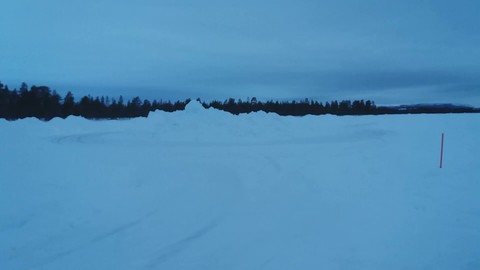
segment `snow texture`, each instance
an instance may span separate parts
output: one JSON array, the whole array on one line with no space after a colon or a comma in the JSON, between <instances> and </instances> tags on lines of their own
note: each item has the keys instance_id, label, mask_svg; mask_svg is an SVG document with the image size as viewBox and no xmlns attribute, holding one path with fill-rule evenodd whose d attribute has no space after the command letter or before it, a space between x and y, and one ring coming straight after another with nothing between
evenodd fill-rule
<instances>
[{"instance_id":1,"label":"snow texture","mask_svg":"<svg viewBox=\"0 0 480 270\"><path fill-rule=\"evenodd\" d=\"M112 121L91 121L74 117L43 122L33 119L8 122L0 119L0 270L74 269L276 269L480 269L480 143L480 114L428 115L281 117L275 114L259 113L235 116L212 109L206 110L193 101L185 111L172 113L156 112L146 118ZM440 137L445 132L444 169L439 168Z\"/></svg>"}]
</instances>

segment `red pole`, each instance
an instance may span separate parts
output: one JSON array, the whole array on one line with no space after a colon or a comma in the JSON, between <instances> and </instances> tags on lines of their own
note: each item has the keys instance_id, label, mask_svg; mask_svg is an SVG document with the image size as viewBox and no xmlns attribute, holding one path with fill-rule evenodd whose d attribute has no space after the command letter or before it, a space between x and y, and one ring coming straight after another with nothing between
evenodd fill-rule
<instances>
[{"instance_id":1,"label":"red pole","mask_svg":"<svg viewBox=\"0 0 480 270\"><path fill-rule=\"evenodd\" d=\"M443 154L444 138L444 133L442 132L441 146L440 157L440 168L442 168L443 158Z\"/></svg>"}]
</instances>

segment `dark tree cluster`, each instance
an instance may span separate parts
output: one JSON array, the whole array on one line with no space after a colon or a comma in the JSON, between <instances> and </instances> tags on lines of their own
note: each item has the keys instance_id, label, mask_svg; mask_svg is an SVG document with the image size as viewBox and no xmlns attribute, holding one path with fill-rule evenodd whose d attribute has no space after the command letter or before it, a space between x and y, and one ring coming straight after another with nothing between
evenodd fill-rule
<instances>
[{"instance_id":1,"label":"dark tree cluster","mask_svg":"<svg viewBox=\"0 0 480 270\"><path fill-rule=\"evenodd\" d=\"M281 102L277 101L268 101L264 102L258 101L255 97L246 101L236 100L231 98L223 102L215 101L207 103L202 101L202 105L206 108L213 108L226 111L236 115L243 113L247 113L260 111L278 114L284 116L290 115L291 116L320 115L328 114L341 115L360 115L375 114L377 109L376 104L372 101L356 100L352 102L348 100L340 101L333 101L324 103L307 99L300 101L285 101Z\"/></svg>"},{"instance_id":2,"label":"dark tree cluster","mask_svg":"<svg viewBox=\"0 0 480 270\"><path fill-rule=\"evenodd\" d=\"M480 108L447 104L424 104L393 106L376 106L374 102L370 100L358 100L352 101L348 100L338 101L334 101L323 103L316 101L306 99L301 101L286 101L282 102L276 101L268 101L264 102L258 101L255 97L246 101L236 100L232 98L228 99L223 102L217 101L212 101L208 103L202 101L202 105L206 108L213 108L229 112L236 115L243 113L247 113L260 111L272 113L276 113L283 116L297 116L330 114L335 115L372 115L395 114L418 114L451 113L480 113Z\"/></svg>"},{"instance_id":3,"label":"dark tree cluster","mask_svg":"<svg viewBox=\"0 0 480 270\"><path fill-rule=\"evenodd\" d=\"M447 104L423 104L396 106L376 106L374 102L370 100L358 100L352 101L348 100L338 101L334 101L323 103L316 101L306 99L301 101L286 101L282 102L276 101L268 101L264 102L258 101L255 97L246 101L238 100L231 98L223 102L217 101L212 101L208 103L202 101L202 105L206 108L213 108L229 112L236 115L243 113L247 113L260 111L267 112L276 113L283 116L297 116L330 114L335 115L372 115L395 114L421 114L444 113L480 113L480 108Z\"/></svg>"},{"instance_id":4,"label":"dark tree cluster","mask_svg":"<svg viewBox=\"0 0 480 270\"><path fill-rule=\"evenodd\" d=\"M66 118L71 115L76 116L81 116L90 119L111 119L141 117L147 117L150 111L161 110L171 112L184 109L189 100L172 103L169 101L165 102L142 100L138 97L125 101L122 96L118 98L84 96L77 102L72 93L68 92L63 99L56 91L53 91L48 86L33 86L29 89L24 82L19 89L9 90L8 86L4 85L0 82L0 118L11 120L33 117L44 120L49 120L56 117Z\"/></svg>"}]
</instances>

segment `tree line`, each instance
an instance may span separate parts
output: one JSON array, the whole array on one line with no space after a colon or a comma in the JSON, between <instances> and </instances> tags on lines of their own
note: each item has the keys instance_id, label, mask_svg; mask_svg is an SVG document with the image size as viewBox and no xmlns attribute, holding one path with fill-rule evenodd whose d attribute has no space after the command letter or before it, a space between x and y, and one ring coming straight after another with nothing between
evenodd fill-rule
<instances>
[{"instance_id":1,"label":"tree line","mask_svg":"<svg viewBox=\"0 0 480 270\"><path fill-rule=\"evenodd\" d=\"M56 117L65 118L72 115L84 117L90 119L112 119L142 117L147 117L150 112L157 110L169 112L184 110L190 99L173 102L142 100L138 97L125 101L121 95L119 98L83 96L78 101L70 91L63 98L55 91L46 86L33 86L29 87L23 82L20 88L11 90L5 85L0 82L0 118L11 120L33 117L44 120L49 120ZM384 106L377 106L372 100L353 100L333 101L324 103L313 100L306 99L298 101L259 101L254 97L243 101L231 98L222 102L217 100L206 102L196 99L206 108L213 108L229 112L235 115L261 111L269 113L276 113L282 116L297 116L330 114L335 115L364 115L397 114L440 113L463 113L480 112L480 108L475 108L463 106L456 106L448 104L432 105Z\"/></svg>"},{"instance_id":2,"label":"tree line","mask_svg":"<svg viewBox=\"0 0 480 270\"><path fill-rule=\"evenodd\" d=\"M11 120L33 117L44 120L49 120L56 117L65 118L72 115L84 117L90 119L112 119L142 117L147 117L150 111L160 110L171 112L179 110L183 110L190 100L178 101L173 103L169 101L156 101L142 100L138 97L125 101L121 95L118 99L103 96L101 97L83 96L77 101L72 93L68 92L63 98L55 91L46 86L32 86L29 88L26 83L22 83L20 89L9 90L8 86L5 85L0 82L0 118Z\"/></svg>"},{"instance_id":3,"label":"tree line","mask_svg":"<svg viewBox=\"0 0 480 270\"><path fill-rule=\"evenodd\" d=\"M368 100L353 100L333 101L324 103L313 100L306 99L298 101L268 101L264 102L258 101L255 97L244 101L231 98L222 102L217 100L207 103L202 101L202 105L206 108L213 108L229 112L236 115L243 113L247 113L260 111L272 113L276 113L282 116L297 116L330 114L335 115L372 115L395 114L421 114L444 113L479 113L480 109L466 106L460 106L449 104L425 104L394 106L377 106L374 101Z\"/></svg>"},{"instance_id":4,"label":"tree line","mask_svg":"<svg viewBox=\"0 0 480 270\"><path fill-rule=\"evenodd\" d=\"M362 115L373 114L376 112L377 108L374 102L370 100L358 100L352 101L348 100L340 101L333 101L324 103L312 100L306 99L299 101L268 101L264 102L258 101L255 97L244 101L240 100L236 100L232 98L228 99L223 102L217 101L212 101L208 103L202 101L202 105L206 108L213 108L226 111L236 115L243 113L257 112L260 111L271 113L276 113L282 116L294 116L317 115L327 114L342 115Z\"/></svg>"}]
</instances>

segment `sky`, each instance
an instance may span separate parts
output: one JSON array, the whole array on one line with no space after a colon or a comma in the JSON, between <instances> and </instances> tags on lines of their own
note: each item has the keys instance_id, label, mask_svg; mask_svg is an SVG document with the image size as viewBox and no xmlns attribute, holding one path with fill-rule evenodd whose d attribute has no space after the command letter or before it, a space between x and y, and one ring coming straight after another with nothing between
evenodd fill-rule
<instances>
[{"instance_id":1,"label":"sky","mask_svg":"<svg viewBox=\"0 0 480 270\"><path fill-rule=\"evenodd\" d=\"M480 1L472 0L447 1L443 0L394 0L390 1L370 0L279 0L275 1L255 0L121 0L15 0L2 3L0 22L0 80L12 88L17 87L24 81L31 85L47 85L61 93L71 91L77 95L139 96L152 99L173 99L192 98L215 99L256 97L260 99L292 99L311 98L320 100L341 99L372 99L379 104L430 103L445 102L480 105Z\"/></svg>"}]
</instances>

